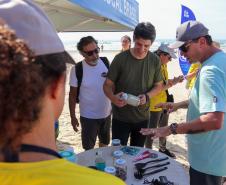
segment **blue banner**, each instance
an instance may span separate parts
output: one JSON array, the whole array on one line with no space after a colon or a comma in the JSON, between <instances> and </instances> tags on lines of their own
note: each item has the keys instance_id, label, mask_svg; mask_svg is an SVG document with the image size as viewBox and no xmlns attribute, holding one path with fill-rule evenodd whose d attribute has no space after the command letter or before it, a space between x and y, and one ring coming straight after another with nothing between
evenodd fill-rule
<instances>
[{"instance_id":1,"label":"blue banner","mask_svg":"<svg viewBox=\"0 0 226 185\"><path fill-rule=\"evenodd\" d=\"M183 5L182 5L181 9L182 7L181 18L181 24L187 21L194 20L196 20L196 18L194 14L191 9L190 9L187 7Z\"/></svg>"},{"instance_id":2,"label":"blue banner","mask_svg":"<svg viewBox=\"0 0 226 185\"><path fill-rule=\"evenodd\" d=\"M187 21L194 20L196 20L195 16L191 9L190 9L187 7L183 5L182 4L181 20L181 24ZM180 67L184 76L185 75L188 73L190 66L189 62L184 57L180 55L180 50L179 53L179 61Z\"/></svg>"},{"instance_id":3,"label":"blue banner","mask_svg":"<svg viewBox=\"0 0 226 185\"><path fill-rule=\"evenodd\" d=\"M136 0L70 0L70 2L74 3L90 11L102 16L106 18L122 24L123 25L127 25L128 27L135 28L139 21L139 6Z\"/></svg>"}]
</instances>

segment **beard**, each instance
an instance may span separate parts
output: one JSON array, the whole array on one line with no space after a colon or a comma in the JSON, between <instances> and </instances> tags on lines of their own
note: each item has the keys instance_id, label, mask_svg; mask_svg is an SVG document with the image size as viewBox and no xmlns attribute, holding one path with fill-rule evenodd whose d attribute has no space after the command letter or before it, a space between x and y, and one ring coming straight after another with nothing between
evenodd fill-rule
<instances>
[{"instance_id":1,"label":"beard","mask_svg":"<svg viewBox=\"0 0 226 185\"><path fill-rule=\"evenodd\" d=\"M98 62L98 59L95 60L87 62L89 64L93 66L96 66Z\"/></svg>"}]
</instances>

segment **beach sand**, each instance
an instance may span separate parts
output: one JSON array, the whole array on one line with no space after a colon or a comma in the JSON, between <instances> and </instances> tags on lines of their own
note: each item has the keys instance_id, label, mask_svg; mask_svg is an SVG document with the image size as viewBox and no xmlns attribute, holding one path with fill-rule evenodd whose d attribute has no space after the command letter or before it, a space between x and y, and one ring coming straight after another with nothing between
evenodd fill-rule
<instances>
[{"instance_id":1,"label":"beach sand","mask_svg":"<svg viewBox=\"0 0 226 185\"><path fill-rule=\"evenodd\" d=\"M84 151L81 144L81 132L79 127L79 132L75 133L72 127L70 122L70 118L68 102L68 95L69 89L68 80L70 69L72 65L67 65L67 73L66 92L65 103L63 111L59 119L60 125L60 133L57 139L57 145L59 150L63 150L70 146L73 147L75 152L78 153ZM184 166L186 170L188 169L187 154L187 149L186 140L184 135L172 135L167 138L167 148L171 151L175 153L177 158L176 160ZM169 90L174 96L175 102L187 99L187 91L185 88L185 82L184 82L173 87ZM175 112L170 114L169 123L175 122L179 123L185 121L186 117L186 109L182 110L179 110ZM181 75L181 72L178 61L171 61L168 65L169 78L170 77ZM100 52L100 56L106 56L111 62L117 52L105 51L101 53ZM80 61L83 58L76 52L71 53L76 62ZM153 149L158 150L158 139L156 139L154 143ZM79 110L77 106L76 111L77 116L79 119ZM97 145L94 147L98 147Z\"/></svg>"}]
</instances>

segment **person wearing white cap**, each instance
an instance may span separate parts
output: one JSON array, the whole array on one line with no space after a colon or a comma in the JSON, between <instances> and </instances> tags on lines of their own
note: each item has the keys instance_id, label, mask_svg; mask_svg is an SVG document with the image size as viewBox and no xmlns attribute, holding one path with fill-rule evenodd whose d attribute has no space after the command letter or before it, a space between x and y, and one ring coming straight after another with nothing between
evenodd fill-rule
<instances>
[{"instance_id":1,"label":"person wearing white cap","mask_svg":"<svg viewBox=\"0 0 226 185\"><path fill-rule=\"evenodd\" d=\"M153 96L150 102L150 117L148 127L150 128L163 127L168 125L168 121L169 115L166 111L161 108L155 108L155 105L166 102L173 102L173 95L169 94L168 89L174 85L178 83L183 81L183 76L174 77L173 79L168 79L168 75L167 64L172 58L175 59L177 58L173 49L169 48L167 44L162 43L159 47L154 53L158 55L160 59L161 65L161 72L163 77L164 85L164 89L160 93L155 96ZM169 151L166 147L166 137L161 137L159 140L159 151L173 158L176 158L175 154ZM146 139L145 146L148 148L152 148L153 140L152 138L148 137Z\"/></svg>"},{"instance_id":2,"label":"person wearing white cap","mask_svg":"<svg viewBox=\"0 0 226 185\"><path fill-rule=\"evenodd\" d=\"M173 123L169 126L163 127L156 129L142 129L140 133L147 135L152 134L153 137L164 137L173 134L187 134L188 142L188 157L190 165L190 185L197 185L203 184L208 185L222 185L223 178L226 174L226 120L225 116L226 108L226 54L221 50L213 45L211 36L210 36L207 28L201 23L197 21L189 21L182 24L177 30L176 42L171 45L171 47L180 49L181 54L188 59L191 64L199 60L202 66L196 80L189 99L190 100L172 104L170 103L159 105L161 107L175 110L179 108L184 108L188 107L187 118L186 122L179 123Z\"/></svg>"},{"instance_id":3,"label":"person wearing white cap","mask_svg":"<svg viewBox=\"0 0 226 185\"><path fill-rule=\"evenodd\" d=\"M50 185L63 184L70 185L74 184L85 185L89 184L100 185L121 185L126 184L118 178L90 169L74 164L64 159L58 154L56 145L54 129L54 121L58 119L62 111L65 97L66 66L65 61L69 60L65 53L63 45L48 19L42 11L32 1L12 0L0 0L0 16L10 27L15 29L15 31L11 30L5 25L0 26L0 115L0 185ZM29 47L33 48L30 51Z\"/></svg>"}]
</instances>

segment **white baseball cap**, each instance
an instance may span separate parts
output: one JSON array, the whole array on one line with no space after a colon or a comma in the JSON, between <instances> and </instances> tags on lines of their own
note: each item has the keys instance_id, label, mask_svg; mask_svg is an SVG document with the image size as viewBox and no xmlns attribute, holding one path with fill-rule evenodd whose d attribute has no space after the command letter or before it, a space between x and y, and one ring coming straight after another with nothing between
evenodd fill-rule
<instances>
[{"instance_id":1,"label":"white baseball cap","mask_svg":"<svg viewBox=\"0 0 226 185\"><path fill-rule=\"evenodd\" d=\"M67 55L66 59L68 63L75 63L69 54L65 51L64 46L52 24L45 13L31 0L0 0L0 17L4 20L7 25L15 31L18 38L23 39L34 52L36 56L48 54L59 53L63 52Z\"/></svg>"},{"instance_id":2,"label":"white baseball cap","mask_svg":"<svg viewBox=\"0 0 226 185\"><path fill-rule=\"evenodd\" d=\"M174 49L168 47L170 46L167 44L161 43L161 44L158 49L160 51L162 51L169 54L172 58L176 59L177 57L175 54L175 53Z\"/></svg>"}]
</instances>

